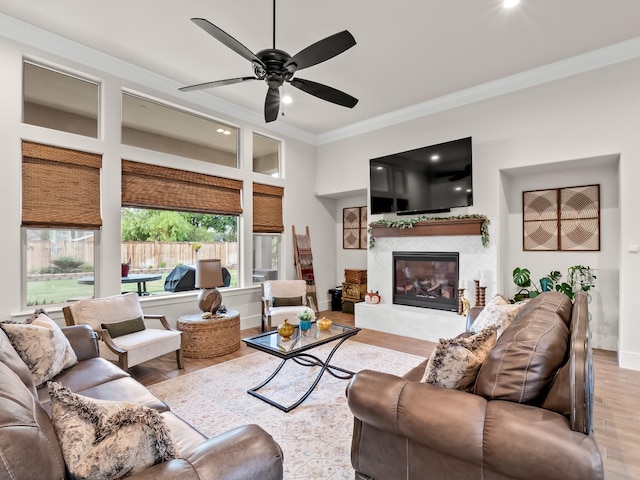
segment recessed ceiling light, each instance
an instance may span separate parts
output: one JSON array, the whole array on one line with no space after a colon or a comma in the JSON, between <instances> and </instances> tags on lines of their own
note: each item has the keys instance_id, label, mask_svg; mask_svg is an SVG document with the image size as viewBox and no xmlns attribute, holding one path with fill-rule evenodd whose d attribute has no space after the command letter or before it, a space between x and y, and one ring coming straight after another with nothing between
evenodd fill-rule
<instances>
[{"instance_id":1,"label":"recessed ceiling light","mask_svg":"<svg viewBox=\"0 0 640 480\"><path fill-rule=\"evenodd\" d=\"M228 130L224 130L223 134L226 135L231 135L231 132Z\"/></svg>"},{"instance_id":2,"label":"recessed ceiling light","mask_svg":"<svg viewBox=\"0 0 640 480\"><path fill-rule=\"evenodd\" d=\"M224 133L225 130L223 128L219 128L215 131L218 133Z\"/></svg>"},{"instance_id":3,"label":"recessed ceiling light","mask_svg":"<svg viewBox=\"0 0 640 480\"><path fill-rule=\"evenodd\" d=\"M433 161L438 161L440 158L441 157L437 154L435 154L430 157L430 159Z\"/></svg>"},{"instance_id":4,"label":"recessed ceiling light","mask_svg":"<svg viewBox=\"0 0 640 480\"><path fill-rule=\"evenodd\" d=\"M290 104L292 103L292 99L291 96L287 95L284 95L282 99L282 102L285 104Z\"/></svg>"},{"instance_id":5,"label":"recessed ceiling light","mask_svg":"<svg viewBox=\"0 0 640 480\"><path fill-rule=\"evenodd\" d=\"M462 189L462 187L455 187L455 189L453 190L457 191L461 191Z\"/></svg>"},{"instance_id":6,"label":"recessed ceiling light","mask_svg":"<svg viewBox=\"0 0 640 480\"><path fill-rule=\"evenodd\" d=\"M519 4L520 0L504 0L503 2L503 6L506 8L511 8Z\"/></svg>"},{"instance_id":7,"label":"recessed ceiling light","mask_svg":"<svg viewBox=\"0 0 640 480\"><path fill-rule=\"evenodd\" d=\"M467 189L466 191L467 193L471 193L472 191L472 189Z\"/></svg>"}]
</instances>

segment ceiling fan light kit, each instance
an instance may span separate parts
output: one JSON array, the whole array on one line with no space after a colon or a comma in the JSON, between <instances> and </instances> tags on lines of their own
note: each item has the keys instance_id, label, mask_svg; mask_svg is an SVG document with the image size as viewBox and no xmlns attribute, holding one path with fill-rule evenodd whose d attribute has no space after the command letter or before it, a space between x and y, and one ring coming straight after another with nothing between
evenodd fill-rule
<instances>
[{"instance_id":1,"label":"ceiling fan light kit","mask_svg":"<svg viewBox=\"0 0 640 480\"><path fill-rule=\"evenodd\" d=\"M185 92L228 85L255 80L264 80L268 86L264 109L265 121L270 122L277 119L280 105L280 88L286 82L307 93L329 102L345 107L352 108L358 103L358 99L346 93L329 86L301 78L295 77L296 71L316 65L332 58L344 52L356 44L354 37L346 30L327 37L305 48L292 57L287 52L275 48L275 0L273 4L274 21L273 30L273 48L261 50L256 55L234 38L204 18L191 18L193 22L226 46L251 62L255 77L240 77L209 82L183 87L178 90Z\"/></svg>"}]
</instances>

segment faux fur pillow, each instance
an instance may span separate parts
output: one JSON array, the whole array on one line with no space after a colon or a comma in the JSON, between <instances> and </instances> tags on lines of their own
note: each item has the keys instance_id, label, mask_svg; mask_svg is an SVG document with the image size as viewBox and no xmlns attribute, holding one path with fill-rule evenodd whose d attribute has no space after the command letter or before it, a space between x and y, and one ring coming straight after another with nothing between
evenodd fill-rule
<instances>
[{"instance_id":1,"label":"faux fur pillow","mask_svg":"<svg viewBox=\"0 0 640 480\"><path fill-rule=\"evenodd\" d=\"M474 335L466 337L457 337L453 339L441 339L429 359L423 377L421 381L447 388L465 391L472 391L479 370L482 364L495 344L497 339L496 331L497 327L491 326Z\"/></svg>"},{"instance_id":2,"label":"faux fur pillow","mask_svg":"<svg viewBox=\"0 0 640 480\"><path fill-rule=\"evenodd\" d=\"M29 368L38 387L42 385L65 369L75 365L78 361L75 353L68 340L58 325L39 308L26 323L6 323L1 325L3 329L21 358Z\"/></svg>"},{"instance_id":3,"label":"faux fur pillow","mask_svg":"<svg viewBox=\"0 0 640 480\"><path fill-rule=\"evenodd\" d=\"M490 326L498 326L497 336L499 337L502 333L509 325L513 320L524 304L520 302L515 304L511 304L500 295L495 295L480 313L470 328L471 333L477 333Z\"/></svg>"},{"instance_id":4,"label":"faux fur pillow","mask_svg":"<svg viewBox=\"0 0 640 480\"><path fill-rule=\"evenodd\" d=\"M177 446L161 415L157 412L145 406L128 403L93 399L73 393L67 388L55 382L49 382L48 386L52 407L52 420L68 470L74 479L93 480L113 480L132 474L158 463L178 457Z\"/></svg>"}]
</instances>

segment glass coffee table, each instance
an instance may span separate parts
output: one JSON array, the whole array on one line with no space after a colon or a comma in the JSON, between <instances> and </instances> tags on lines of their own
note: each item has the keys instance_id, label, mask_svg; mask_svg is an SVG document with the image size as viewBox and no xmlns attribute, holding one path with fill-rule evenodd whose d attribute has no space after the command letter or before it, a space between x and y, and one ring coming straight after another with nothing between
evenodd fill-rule
<instances>
[{"instance_id":1,"label":"glass coffee table","mask_svg":"<svg viewBox=\"0 0 640 480\"><path fill-rule=\"evenodd\" d=\"M342 343L359 332L361 328L334 324L327 331L319 330L314 321L307 335L301 334L297 326L294 334L289 341L283 341L276 330L255 336L243 339L248 346L283 359L275 370L264 382L246 391L250 394L283 411L288 412L300 405L313 391L326 371L336 378L343 379L350 379L355 373L350 371L330 364L331 359ZM292 360L300 365L311 367L316 366L322 366L315 379L307 391L295 402L287 406L281 404L257 392L274 379L288 360ZM316 347L332 342L337 342L324 361L308 352Z\"/></svg>"}]
</instances>

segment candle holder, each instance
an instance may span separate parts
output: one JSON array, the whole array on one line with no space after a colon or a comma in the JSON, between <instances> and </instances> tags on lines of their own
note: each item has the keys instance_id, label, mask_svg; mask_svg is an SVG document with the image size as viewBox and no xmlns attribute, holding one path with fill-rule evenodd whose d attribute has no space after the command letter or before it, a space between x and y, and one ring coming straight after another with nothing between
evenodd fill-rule
<instances>
[{"instance_id":1,"label":"candle holder","mask_svg":"<svg viewBox=\"0 0 640 480\"><path fill-rule=\"evenodd\" d=\"M478 280L474 280L475 288L475 306L484 306L484 304L481 304L480 301L480 281Z\"/></svg>"},{"instance_id":2,"label":"candle holder","mask_svg":"<svg viewBox=\"0 0 640 480\"><path fill-rule=\"evenodd\" d=\"M458 291L458 315L462 315L463 309L463 304L462 300L464 297L464 293L465 289L463 288L459 288Z\"/></svg>"},{"instance_id":3,"label":"candle holder","mask_svg":"<svg viewBox=\"0 0 640 480\"><path fill-rule=\"evenodd\" d=\"M486 287L482 286L484 287L479 287L478 301L477 305L480 306L484 307L486 304Z\"/></svg>"}]
</instances>

